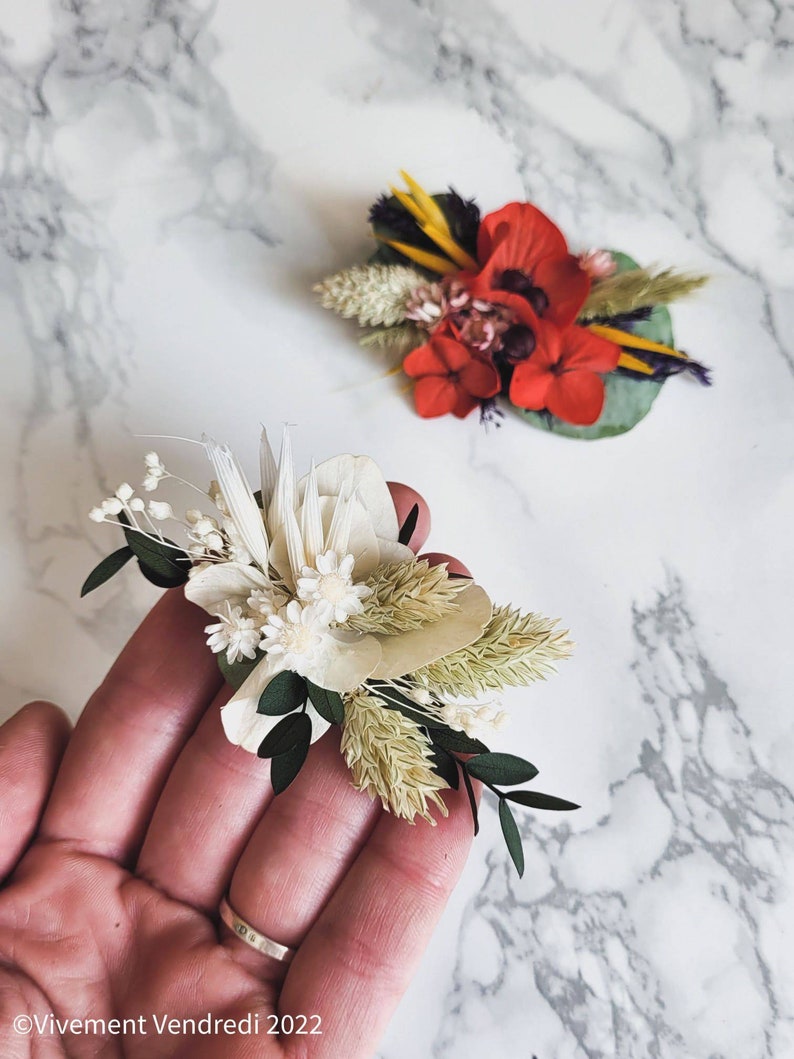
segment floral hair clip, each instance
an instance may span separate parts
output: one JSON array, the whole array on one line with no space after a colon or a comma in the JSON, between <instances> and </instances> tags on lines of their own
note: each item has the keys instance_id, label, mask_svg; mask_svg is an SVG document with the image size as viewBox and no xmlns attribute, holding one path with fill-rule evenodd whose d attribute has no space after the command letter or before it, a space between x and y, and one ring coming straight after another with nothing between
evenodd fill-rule
<instances>
[{"instance_id":1,"label":"floral hair clip","mask_svg":"<svg viewBox=\"0 0 794 1059\"><path fill-rule=\"evenodd\" d=\"M499 414L495 399L502 395L532 425L572 437L592 439L624 433L645 416L667 377L684 373L710 385L709 370L675 347L667 304L700 288L708 277L675 271L644 269L625 253L593 249L573 256L561 231L534 204L513 202L481 218L478 206L451 190L430 196L407 173L402 173L410 191L380 196L369 212L373 235L380 245L368 264L354 266L329 277L315 287L323 305L369 329L360 341L368 348L393 349L402 360L402 370L414 380L415 405L420 416L433 417L451 413L461 419L477 408L486 422Z\"/></svg>"},{"instance_id":2,"label":"floral hair clip","mask_svg":"<svg viewBox=\"0 0 794 1059\"><path fill-rule=\"evenodd\" d=\"M575 809L575 804L532 790L503 790L534 779L538 769L514 754L491 752L482 738L506 724L506 713L482 696L545 678L572 645L554 621L507 606L494 606L483 589L447 563L416 556L409 545L419 535L420 505L407 487L389 486L370 457L345 455L326 460L297 481L286 430L277 465L264 430L260 446L261 489L254 493L231 450L206 437L202 442L216 476L204 494L206 502L178 518L166 500L143 500L127 482L90 512L91 520L119 525L127 543L99 564L83 584L82 595L98 588L134 557L146 579L161 587L184 586L185 596L213 616L205 631L224 677L236 691L222 711L223 728L230 742L271 761L271 780L276 795L285 790L300 771L311 744L332 725L341 726L341 748L354 784L400 818L433 820L430 807L446 816L442 790L466 786L477 831L477 808L470 781L477 778L498 796L501 826L516 869L523 871L521 839L510 805L549 809ZM170 479L185 485L152 451L145 458L144 491L152 492ZM159 527L164 522L176 523L185 543L180 545L163 535Z\"/></svg>"}]
</instances>

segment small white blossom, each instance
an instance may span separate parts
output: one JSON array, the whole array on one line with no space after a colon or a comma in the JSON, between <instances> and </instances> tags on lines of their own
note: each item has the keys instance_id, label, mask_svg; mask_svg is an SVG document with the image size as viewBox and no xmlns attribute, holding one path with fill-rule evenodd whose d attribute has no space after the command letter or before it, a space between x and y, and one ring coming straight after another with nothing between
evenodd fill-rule
<instances>
[{"instance_id":1,"label":"small white blossom","mask_svg":"<svg viewBox=\"0 0 794 1059\"><path fill-rule=\"evenodd\" d=\"M144 458L145 466L145 476L142 484L145 491L152 491L156 490L161 479L167 475L166 469L159 456L156 452L153 451L146 454Z\"/></svg>"},{"instance_id":2,"label":"small white blossom","mask_svg":"<svg viewBox=\"0 0 794 1059\"><path fill-rule=\"evenodd\" d=\"M101 508L105 515L117 515L122 511L123 507L121 500L116 497L111 497L102 501Z\"/></svg>"},{"instance_id":3,"label":"small white blossom","mask_svg":"<svg viewBox=\"0 0 794 1059\"><path fill-rule=\"evenodd\" d=\"M128 506L131 511L138 512L142 512L145 508L145 504L142 498L134 497L129 501Z\"/></svg>"},{"instance_id":4,"label":"small white blossom","mask_svg":"<svg viewBox=\"0 0 794 1059\"><path fill-rule=\"evenodd\" d=\"M286 596L271 585L268 589L256 589L252 591L247 600L247 606L252 613L267 618L276 613L284 607L288 601Z\"/></svg>"},{"instance_id":5,"label":"small white blossom","mask_svg":"<svg viewBox=\"0 0 794 1059\"><path fill-rule=\"evenodd\" d=\"M455 730L463 731L471 738L477 738L481 735L487 734L495 730L502 730L508 721L508 716L506 712L489 705L474 705L458 703L446 703L439 712L442 719Z\"/></svg>"},{"instance_id":6,"label":"small white blossom","mask_svg":"<svg viewBox=\"0 0 794 1059\"><path fill-rule=\"evenodd\" d=\"M233 664L242 658L254 659L260 636L260 631L251 617L244 617L240 606L232 606L227 600L224 605L225 610L216 614L220 622L205 627L205 633L209 634L207 643L213 653L219 653L225 650L228 664Z\"/></svg>"},{"instance_id":7,"label":"small white blossom","mask_svg":"<svg viewBox=\"0 0 794 1059\"><path fill-rule=\"evenodd\" d=\"M149 501L148 506L148 513L152 519L159 521L163 521L174 517L173 510L169 502Z\"/></svg>"},{"instance_id":8,"label":"small white blossom","mask_svg":"<svg viewBox=\"0 0 794 1059\"><path fill-rule=\"evenodd\" d=\"M105 521L105 513L101 507L94 506L89 512L89 518L93 521L100 523Z\"/></svg>"},{"instance_id":9,"label":"small white blossom","mask_svg":"<svg viewBox=\"0 0 794 1059\"><path fill-rule=\"evenodd\" d=\"M340 561L335 551L330 550L316 557L316 568L304 566L297 582L298 595L300 599L312 602L327 621L334 620L339 623L346 621L349 616L363 611L362 600L371 595L371 589L361 584L353 584L352 575L355 560L352 554L345 555Z\"/></svg>"},{"instance_id":10,"label":"small white blossom","mask_svg":"<svg viewBox=\"0 0 794 1059\"><path fill-rule=\"evenodd\" d=\"M223 530L227 541L229 557L232 561L247 565L251 564L252 558L249 552L243 542L240 534L234 522L229 518L223 518Z\"/></svg>"},{"instance_id":11,"label":"small white blossom","mask_svg":"<svg viewBox=\"0 0 794 1059\"><path fill-rule=\"evenodd\" d=\"M128 502L132 497L134 493L132 486L128 483L124 482L117 489L115 493L116 497L124 503Z\"/></svg>"},{"instance_id":12,"label":"small white blossom","mask_svg":"<svg viewBox=\"0 0 794 1059\"><path fill-rule=\"evenodd\" d=\"M311 605L302 607L298 600L292 600L276 614L270 615L267 623L262 629L262 649L270 654L278 656L286 669L302 674L317 661L323 650L331 645L327 623L315 607Z\"/></svg>"}]
</instances>

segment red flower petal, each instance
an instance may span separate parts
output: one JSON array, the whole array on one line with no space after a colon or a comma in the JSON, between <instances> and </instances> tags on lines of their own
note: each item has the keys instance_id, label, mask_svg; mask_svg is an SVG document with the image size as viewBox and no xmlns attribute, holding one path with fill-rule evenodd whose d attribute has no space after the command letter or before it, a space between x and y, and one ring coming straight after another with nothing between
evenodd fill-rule
<instances>
[{"instance_id":1,"label":"red flower petal","mask_svg":"<svg viewBox=\"0 0 794 1059\"><path fill-rule=\"evenodd\" d=\"M509 268L518 269L533 275L535 265L545 257L565 257L568 252L567 243L561 232L545 214L529 203L513 202L494 212L483 217L478 233L478 261L490 269L502 271Z\"/></svg>"},{"instance_id":2,"label":"red flower petal","mask_svg":"<svg viewBox=\"0 0 794 1059\"><path fill-rule=\"evenodd\" d=\"M431 375L442 376L447 374L446 365L433 347L432 341L413 349L403 360L402 367L406 374L412 377L419 377Z\"/></svg>"},{"instance_id":3,"label":"red flower petal","mask_svg":"<svg viewBox=\"0 0 794 1059\"><path fill-rule=\"evenodd\" d=\"M555 381L555 377L549 369L547 364L536 361L537 350L530 358L516 366L510 383L509 394L510 401L518 407L533 410L539 410L546 407L547 396L551 384Z\"/></svg>"},{"instance_id":4,"label":"red flower petal","mask_svg":"<svg viewBox=\"0 0 794 1059\"><path fill-rule=\"evenodd\" d=\"M546 406L552 414L569 423L582 426L594 424L602 413L605 398L605 390L603 382L599 376L591 372L578 370L564 373L552 378L546 397Z\"/></svg>"},{"instance_id":5,"label":"red flower petal","mask_svg":"<svg viewBox=\"0 0 794 1059\"><path fill-rule=\"evenodd\" d=\"M470 363L472 356L470 349L462 343L453 338L438 336L434 336L430 343L438 357L446 366L446 372L460 372Z\"/></svg>"},{"instance_id":6,"label":"red flower petal","mask_svg":"<svg viewBox=\"0 0 794 1059\"><path fill-rule=\"evenodd\" d=\"M538 262L533 273L533 280L545 293L550 303L544 313L544 318L560 327L567 327L573 323L587 298L591 283L590 277L580 266L577 258L567 253L564 257L547 258Z\"/></svg>"},{"instance_id":7,"label":"red flower petal","mask_svg":"<svg viewBox=\"0 0 794 1059\"><path fill-rule=\"evenodd\" d=\"M464 418L472 412L479 404L479 400L460 388L457 392L457 399L454 407L451 412L458 418Z\"/></svg>"},{"instance_id":8,"label":"red flower petal","mask_svg":"<svg viewBox=\"0 0 794 1059\"><path fill-rule=\"evenodd\" d=\"M594 372L605 374L614 370L617 366L621 351L619 345L598 336L586 328L573 326L566 329L562 334L562 359L566 369L587 369Z\"/></svg>"},{"instance_id":9,"label":"red flower petal","mask_svg":"<svg viewBox=\"0 0 794 1059\"><path fill-rule=\"evenodd\" d=\"M460 371L460 386L465 392L479 398L485 398L494 396L500 391L500 378L496 369L492 364L475 357Z\"/></svg>"},{"instance_id":10,"label":"red flower petal","mask_svg":"<svg viewBox=\"0 0 794 1059\"><path fill-rule=\"evenodd\" d=\"M455 409L458 401L458 392L456 387L448 378L429 375L417 380L414 390L414 398L417 411L420 416L427 418L431 418L450 413Z\"/></svg>"}]
</instances>

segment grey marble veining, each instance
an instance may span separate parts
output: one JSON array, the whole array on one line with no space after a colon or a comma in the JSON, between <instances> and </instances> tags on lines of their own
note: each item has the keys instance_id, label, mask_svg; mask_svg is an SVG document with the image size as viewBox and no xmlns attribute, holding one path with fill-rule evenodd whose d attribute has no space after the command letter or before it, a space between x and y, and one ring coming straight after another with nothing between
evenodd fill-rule
<instances>
[{"instance_id":1,"label":"grey marble veining","mask_svg":"<svg viewBox=\"0 0 794 1059\"><path fill-rule=\"evenodd\" d=\"M392 477L415 483L434 506L433 548L459 553L498 599L564 616L579 646L574 659L545 686L508 697L516 741L542 769L537 785L583 803L576 815L524 817L527 875L514 877L489 806L470 866L378 1055L559 1059L787 1059L794 1054L792 757L790 630L794 567L791 562L794 279L792 124L794 8L765 0L561 0L553 5L537 0L336 0L315 4L41 0L29 8L0 4L0 278L3 579L9 615L0 647L3 716L31 696L50 696L76 712L156 593L129 575L80 602L82 577L115 543L84 516L121 479L135 480L144 434L223 435L251 463L259 421L292 420L300 458L368 450ZM316 308L309 287L322 274L367 254L366 206L404 166L432 189L450 183L488 209L529 196L560 224L574 247L613 245L642 260L708 270L715 278L703 296L673 310L677 340L714 368L716 385L708 392L673 379L638 430L614 441L585 446L541 434L512 418L485 434L473 421L420 422L394 382L356 346L354 329ZM192 453L163 440L168 462L191 464Z\"/></svg>"},{"instance_id":2,"label":"grey marble veining","mask_svg":"<svg viewBox=\"0 0 794 1059\"><path fill-rule=\"evenodd\" d=\"M592 829L573 831L567 826L525 825L528 872L540 875L526 887L516 882L501 854L490 855L487 881L465 914L457 967L433 1055L477 1054L477 1046L505 1054L530 1054L601 1059L611 1056L778 1056L790 1054L793 1027L791 1001L781 986L778 935L792 909L785 879L794 822L794 794L758 762L738 704L699 647L681 584L673 575L653 606L633 612L637 655L633 669L649 719L648 736L636 750L636 767L610 785L610 810ZM527 1053L513 1053L519 1011L526 1028Z\"/></svg>"}]
</instances>

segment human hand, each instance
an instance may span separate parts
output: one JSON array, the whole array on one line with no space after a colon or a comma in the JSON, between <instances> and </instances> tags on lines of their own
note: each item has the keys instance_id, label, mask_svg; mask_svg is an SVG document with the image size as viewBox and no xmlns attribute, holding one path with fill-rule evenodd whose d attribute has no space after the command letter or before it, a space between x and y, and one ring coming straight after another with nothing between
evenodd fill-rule
<instances>
[{"instance_id":1,"label":"human hand","mask_svg":"<svg viewBox=\"0 0 794 1059\"><path fill-rule=\"evenodd\" d=\"M176 589L165 593L123 651L70 734L67 717L51 703L30 703L0 728L0 934L0 1038L6 1059L109 1056L286 1057L353 1059L370 1056L409 981L462 868L473 836L465 791L444 791L450 814L434 828L394 818L353 788L339 749L336 727L312 746L305 767L284 794L273 797L267 763L226 742L220 722L220 706L229 698L202 632L208 618ZM218 922L218 905L226 892L235 911L265 935L298 950L289 967L257 952ZM258 1033L198 1036L157 1032L162 1019L242 1019L257 1016ZM124 1035L60 1031L53 1020L136 1020ZM396 508L403 517L414 498L404 487L393 487ZM412 547L425 536L430 522L423 506ZM17 1016L38 1020L27 1035L13 1028ZM306 1032L271 1035L267 1030L291 1025Z\"/></svg>"}]
</instances>

